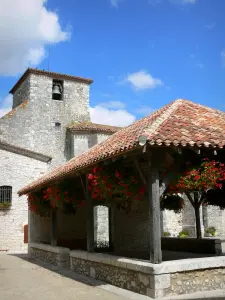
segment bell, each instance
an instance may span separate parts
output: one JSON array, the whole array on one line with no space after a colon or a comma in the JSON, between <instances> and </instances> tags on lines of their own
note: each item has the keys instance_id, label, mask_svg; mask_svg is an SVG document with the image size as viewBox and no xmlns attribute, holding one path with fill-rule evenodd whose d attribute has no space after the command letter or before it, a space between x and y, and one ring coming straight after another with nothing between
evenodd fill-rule
<instances>
[{"instance_id":1,"label":"bell","mask_svg":"<svg viewBox=\"0 0 225 300\"><path fill-rule=\"evenodd\" d=\"M54 85L53 90L53 94L60 94L61 95L60 87L58 85Z\"/></svg>"}]
</instances>

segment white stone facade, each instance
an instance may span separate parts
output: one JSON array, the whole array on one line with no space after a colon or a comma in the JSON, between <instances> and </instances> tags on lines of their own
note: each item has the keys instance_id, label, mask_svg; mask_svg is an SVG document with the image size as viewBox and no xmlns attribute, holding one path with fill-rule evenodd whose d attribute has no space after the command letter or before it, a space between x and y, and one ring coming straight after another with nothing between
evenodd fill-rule
<instances>
[{"instance_id":1,"label":"white stone facade","mask_svg":"<svg viewBox=\"0 0 225 300\"><path fill-rule=\"evenodd\" d=\"M28 244L24 244L24 227L28 222L28 208L26 196L24 196L19 198L16 192L26 184L39 177L45 173L48 166L46 162L42 162L35 159L18 154L3 150L0 150L0 162L1 166L0 179L0 186L12 186L12 206L8 209L0 209L0 250L24 250Z\"/></svg>"}]
</instances>

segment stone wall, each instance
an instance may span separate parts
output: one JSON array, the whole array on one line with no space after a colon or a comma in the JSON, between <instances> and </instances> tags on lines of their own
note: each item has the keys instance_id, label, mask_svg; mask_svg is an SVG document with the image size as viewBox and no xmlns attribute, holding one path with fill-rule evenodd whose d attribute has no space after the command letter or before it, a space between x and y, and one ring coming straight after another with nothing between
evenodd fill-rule
<instances>
[{"instance_id":1,"label":"stone wall","mask_svg":"<svg viewBox=\"0 0 225 300\"><path fill-rule=\"evenodd\" d=\"M53 157L51 168L63 163L67 160L66 153L66 126L73 121L90 121L89 104L89 85L84 83L66 80L64 82L64 92L62 101L52 100L52 78L41 75L31 74L20 88L15 92L14 99L15 106L22 101L28 100L28 103L22 107L18 106L14 112L0 119L0 130L2 139L14 145L29 149L41 153L46 154ZM62 127L56 127L54 123L60 123ZM22 94L18 95L19 91Z\"/></svg>"},{"instance_id":2,"label":"stone wall","mask_svg":"<svg viewBox=\"0 0 225 300\"><path fill-rule=\"evenodd\" d=\"M203 211L204 211L204 215L203 216L204 220L204 224L205 230L210 227L214 227L216 230L217 236L225 236L225 211L220 209L219 207L213 206L207 206L209 207L205 207Z\"/></svg>"},{"instance_id":3,"label":"stone wall","mask_svg":"<svg viewBox=\"0 0 225 300\"><path fill-rule=\"evenodd\" d=\"M45 173L47 169L47 163L42 162L32 158L2 150L0 150L0 163L1 167L0 178L0 186L9 185L7 186L12 186L12 206L8 209L0 209L0 250L24 250L27 246L24 242L24 225L28 223L28 207L27 203L26 196L19 197L16 192L25 185L31 182L39 177Z\"/></svg>"},{"instance_id":4,"label":"stone wall","mask_svg":"<svg viewBox=\"0 0 225 300\"><path fill-rule=\"evenodd\" d=\"M87 133L80 131L82 132L72 133L71 133L68 135L70 140L69 145L70 149L69 151L70 155L69 159L74 157L78 156L87 151L94 146L99 143L103 141L109 137L110 136L109 134L91 133L85 132Z\"/></svg>"},{"instance_id":5,"label":"stone wall","mask_svg":"<svg viewBox=\"0 0 225 300\"><path fill-rule=\"evenodd\" d=\"M50 244L51 242L51 218L49 217L42 217L31 212L28 213L30 214L29 221L29 232L30 230L29 238L29 242L39 243Z\"/></svg>"},{"instance_id":6,"label":"stone wall","mask_svg":"<svg viewBox=\"0 0 225 300\"><path fill-rule=\"evenodd\" d=\"M148 251L149 247L149 239L148 214L149 209L148 206L148 202L146 198L143 202L134 202L130 212L126 213L125 211L116 209L115 211L114 232L114 245L115 253L121 254L126 253L137 255L137 252L141 252L140 253Z\"/></svg>"},{"instance_id":7,"label":"stone wall","mask_svg":"<svg viewBox=\"0 0 225 300\"><path fill-rule=\"evenodd\" d=\"M219 289L225 289L225 268L217 268L219 269L207 270L196 270L193 272L189 272L177 273L171 274L171 282L170 287L166 290L166 294L171 296L174 295L188 294L200 291L207 291Z\"/></svg>"},{"instance_id":8,"label":"stone wall","mask_svg":"<svg viewBox=\"0 0 225 300\"><path fill-rule=\"evenodd\" d=\"M31 242L30 247L29 257L32 258L39 260L55 265L62 267L68 267L69 265L69 251L71 251L67 248L59 247L51 247L53 246L37 243L32 243Z\"/></svg>"},{"instance_id":9,"label":"stone wall","mask_svg":"<svg viewBox=\"0 0 225 300\"><path fill-rule=\"evenodd\" d=\"M168 232L172 235L171 236L177 237L182 230L183 229L182 218L182 213L176 213L172 211L166 210L164 211L163 212L163 232Z\"/></svg>"},{"instance_id":10,"label":"stone wall","mask_svg":"<svg viewBox=\"0 0 225 300\"><path fill-rule=\"evenodd\" d=\"M80 274L86 275L113 285L126 289L154 298L161 298L167 296L186 294L201 291L207 291L225 288L225 257L187 259L178 261L164 262L157 265L152 264L147 261L141 261L103 254L89 253L82 251L70 251L70 264L72 270Z\"/></svg>"},{"instance_id":11,"label":"stone wall","mask_svg":"<svg viewBox=\"0 0 225 300\"><path fill-rule=\"evenodd\" d=\"M20 86L15 92L13 96L13 105L12 107L13 109L24 102L24 100L28 100L30 97L30 75L28 75L28 77L22 82Z\"/></svg>"},{"instance_id":12,"label":"stone wall","mask_svg":"<svg viewBox=\"0 0 225 300\"><path fill-rule=\"evenodd\" d=\"M86 206L82 207L79 207L75 215L67 215L62 212L63 211L58 211L57 216L57 237L58 245L61 246L67 247L71 249L86 249L87 240L86 239Z\"/></svg>"}]
</instances>

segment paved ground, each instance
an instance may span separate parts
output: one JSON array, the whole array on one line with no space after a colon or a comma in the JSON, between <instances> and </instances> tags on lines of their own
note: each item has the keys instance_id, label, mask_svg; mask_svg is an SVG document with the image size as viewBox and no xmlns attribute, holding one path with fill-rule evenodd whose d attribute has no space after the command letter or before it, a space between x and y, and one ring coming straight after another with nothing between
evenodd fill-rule
<instances>
[{"instance_id":1,"label":"paved ground","mask_svg":"<svg viewBox=\"0 0 225 300\"><path fill-rule=\"evenodd\" d=\"M134 300L150 300L150 298L143 296L102 283L84 276L78 275L73 272L65 270L60 270L59 268L50 266L46 264L37 264L36 262L27 260L26 255L10 254L4 254L0 253L0 300L60 300L94 300L98 299L115 300L125 300L129 299ZM216 291L218 292L204 293L197 293L190 296L180 297L164 298L164 300L175 299L191 299L195 300L200 299L225 299L225 291Z\"/></svg>"}]
</instances>

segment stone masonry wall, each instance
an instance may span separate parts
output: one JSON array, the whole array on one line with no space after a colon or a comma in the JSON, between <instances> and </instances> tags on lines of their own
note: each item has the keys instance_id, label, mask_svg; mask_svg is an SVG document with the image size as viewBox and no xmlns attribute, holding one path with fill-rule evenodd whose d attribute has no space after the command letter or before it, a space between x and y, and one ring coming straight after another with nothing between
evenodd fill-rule
<instances>
[{"instance_id":1,"label":"stone masonry wall","mask_svg":"<svg viewBox=\"0 0 225 300\"><path fill-rule=\"evenodd\" d=\"M1 167L0 178L0 186L7 185L12 186L12 206L8 210L4 209L0 210L0 250L22 250L27 246L24 243L24 230L23 226L28 223L28 208L27 201L25 196L18 198L17 191L25 185L36 179L45 173L47 169L47 164L31 158L13 153L4 150L0 150L0 163Z\"/></svg>"},{"instance_id":2,"label":"stone masonry wall","mask_svg":"<svg viewBox=\"0 0 225 300\"><path fill-rule=\"evenodd\" d=\"M21 103L25 101L23 100L28 100L30 97L30 76L28 76L21 84L20 86L15 92L13 96L13 109L17 107L18 105L23 104Z\"/></svg>"},{"instance_id":3,"label":"stone masonry wall","mask_svg":"<svg viewBox=\"0 0 225 300\"><path fill-rule=\"evenodd\" d=\"M2 139L12 144L54 157L50 167L54 167L66 161L66 126L74 121L90 121L89 104L89 85L83 83L64 80L64 93L62 101L52 100L52 78L45 76L31 74L28 81L29 85L26 81L21 87L21 94L18 96L15 92L14 101L16 104L22 101L21 97L29 97L28 101L27 105L22 108L18 107L14 113L0 119L0 130ZM61 123L61 128L55 127L55 123Z\"/></svg>"},{"instance_id":4,"label":"stone masonry wall","mask_svg":"<svg viewBox=\"0 0 225 300\"><path fill-rule=\"evenodd\" d=\"M224 259L219 257L215 258L203 258L192 260L186 260L174 262L167 262L160 264L152 264L147 261L142 261L130 259L103 254L89 253L82 251L70 251L70 261L71 269L76 272L105 282L125 289L157 299L169 296L187 294L199 291L207 291L225 288L225 274Z\"/></svg>"},{"instance_id":5,"label":"stone masonry wall","mask_svg":"<svg viewBox=\"0 0 225 300\"><path fill-rule=\"evenodd\" d=\"M171 236L177 237L180 231L181 233L182 229L182 213L176 213L172 211L166 210L164 211L163 212L163 230L164 232L168 232L172 235Z\"/></svg>"},{"instance_id":6,"label":"stone masonry wall","mask_svg":"<svg viewBox=\"0 0 225 300\"><path fill-rule=\"evenodd\" d=\"M85 206L77 208L76 214L72 215L67 215L62 212L59 211L57 215L57 239L59 242L66 243L61 246L65 246L68 247L72 249L82 249L86 248L86 206Z\"/></svg>"},{"instance_id":7,"label":"stone masonry wall","mask_svg":"<svg viewBox=\"0 0 225 300\"><path fill-rule=\"evenodd\" d=\"M114 230L114 234L115 252L119 255L124 253L135 254L138 252L144 252L148 253L149 245L149 239L148 214L148 202L146 198L143 202L135 202L133 206L131 211L127 213L125 211L116 209L115 214ZM140 204L140 207L137 205Z\"/></svg>"},{"instance_id":8,"label":"stone masonry wall","mask_svg":"<svg viewBox=\"0 0 225 300\"><path fill-rule=\"evenodd\" d=\"M204 222L205 230L210 227L214 227L216 230L216 235L219 236L224 237L225 235L225 211L220 209L219 207L213 206L209 206L204 209Z\"/></svg>"}]
</instances>

